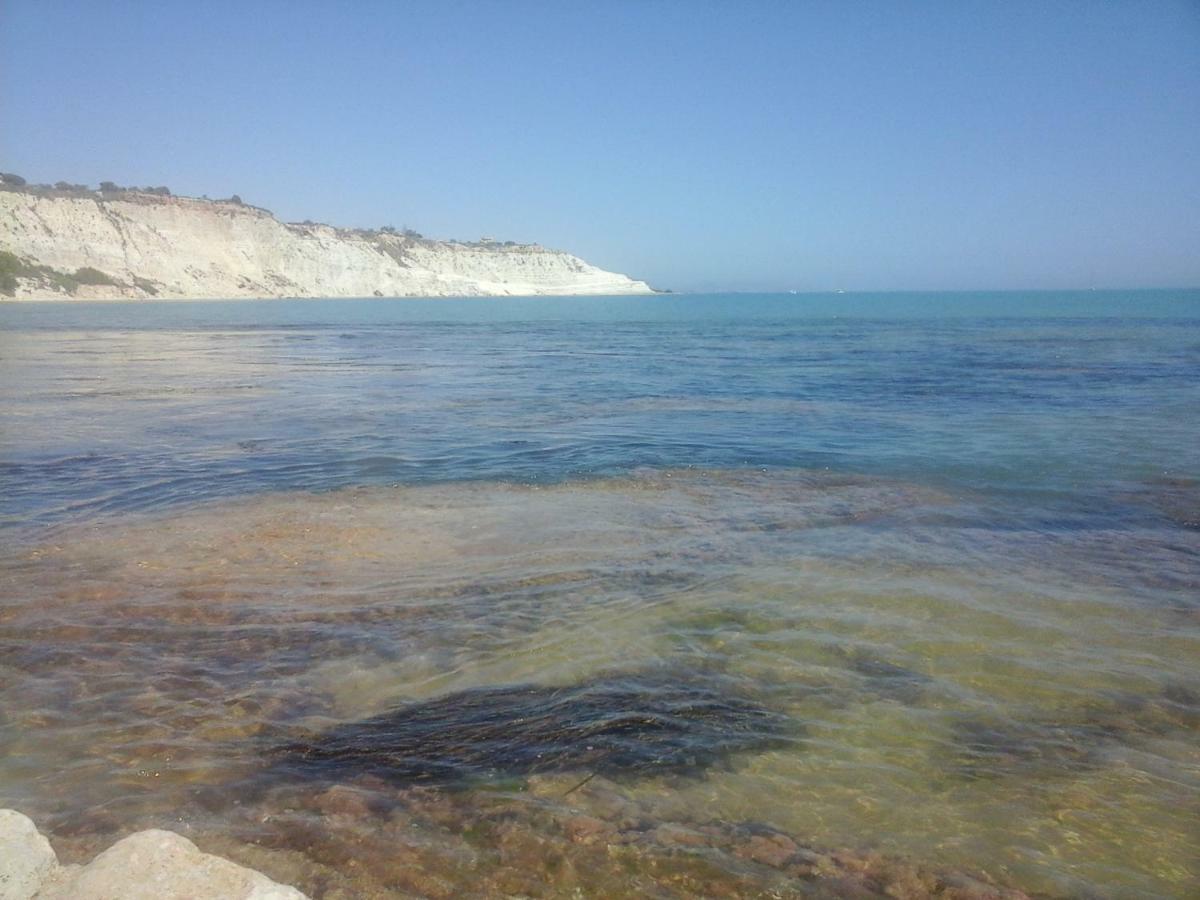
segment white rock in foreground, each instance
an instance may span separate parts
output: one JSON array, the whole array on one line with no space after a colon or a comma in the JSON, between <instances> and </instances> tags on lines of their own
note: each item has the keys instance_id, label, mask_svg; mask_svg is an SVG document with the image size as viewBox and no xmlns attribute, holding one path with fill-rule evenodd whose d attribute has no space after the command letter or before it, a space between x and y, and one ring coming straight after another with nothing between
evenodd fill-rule
<instances>
[{"instance_id":1,"label":"white rock in foreground","mask_svg":"<svg viewBox=\"0 0 1200 900\"><path fill-rule=\"evenodd\" d=\"M40 886L58 869L56 854L45 837L40 834L31 820L22 814L13 810L0 810L0 900L27 900L35 895Z\"/></svg>"},{"instance_id":2,"label":"white rock in foreground","mask_svg":"<svg viewBox=\"0 0 1200 900\"><path fill-rule=\"evenodd\" d=\"M305 895L293 888L279 884L253 870L200 851L190 840L172 832L160 830L142 831L122 839L85 866L60 867L50 845L27 817L9 809L0 811L0 900L306 900Z\"/></svg>"}]
</instances>

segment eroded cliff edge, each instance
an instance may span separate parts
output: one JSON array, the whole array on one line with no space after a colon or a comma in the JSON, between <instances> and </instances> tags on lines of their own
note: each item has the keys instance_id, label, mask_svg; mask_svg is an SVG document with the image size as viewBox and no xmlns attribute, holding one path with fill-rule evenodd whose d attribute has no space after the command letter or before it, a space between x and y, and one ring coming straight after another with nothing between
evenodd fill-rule
<instances>
[{"instance_id":1,"label":"eroded cliff edge","mask_svg":"<svg viewBox=\"0 0 1200 900\"><path fill-rule=\"evenodd\" d=\"M653 294L647 283L598 268L568 253L530 244L440 241L397 231L344 229L317 223L282 223L268 211L233 200L207 200L136 191L51 191L3 186L0 195L0 299L200 299L204 298Z\"/></svg>"}]
</instances>

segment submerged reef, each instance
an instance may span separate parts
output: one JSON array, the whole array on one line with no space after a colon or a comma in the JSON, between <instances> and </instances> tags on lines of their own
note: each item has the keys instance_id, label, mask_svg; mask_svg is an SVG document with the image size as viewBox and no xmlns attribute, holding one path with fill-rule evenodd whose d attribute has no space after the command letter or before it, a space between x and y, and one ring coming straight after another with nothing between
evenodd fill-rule
<instances>
[{"instance_id":1,"label":"submerged reef","mask_svg":"<svg viewBox=\"0 0 1200 900\"><path fill-rule=\"evenodd\" d=\"M393 781L445 783L491 777L574 771L615 776L699 772L735 752L763 748L786 740L798 730L784 717L742 696L716 678L639 673L607 676L564 687L526 685L467 690L403 706L365 720L343 724L309 739L287 744L276 752L275 772L281 776L333 778L369 774Z\"/></svg>"},{"instance_id":2,"label":"submerged reef","mask_svg":"<svg viewBox=\"0 0 1200 900\"><path fill-rule=\"evenodd\" d=\"M949 769L971 779L1009 777L1071 777L1102 767L1108 755L1121 749L1143 747L1148 739L1174 736L1189 743L1200 726L1200 692L1186 685L1172 682L1155 694L1110 693L1093 698L1083 709L1067 713L1034 715L1022 720L967 715L959 717L953 724L951 746L957 756Z\"/></svg>"},{"instance_id":3,"label":"submerged reef","mask_svg":"<svg viewBox=\"0 0 1200 900\"><path fill-rule=\"evenodd\" d=\"M882 900L1028 900L1027 894L982 871L957 869L854 847L823 846L762 821L723 821L703 816L664 819L648 798L634 799L618 784L601 775L569 791L575 776L531 775L521 791L459 791L431 785L389 786L369 775L334 785L319 793L297 786L270 799L270 831L262 830L262 808L207 841L215 851L295 884L321 900L350 900L361 897L492 898L496 897L663 898L878 898Z\"/></svg>"}]
</instances>

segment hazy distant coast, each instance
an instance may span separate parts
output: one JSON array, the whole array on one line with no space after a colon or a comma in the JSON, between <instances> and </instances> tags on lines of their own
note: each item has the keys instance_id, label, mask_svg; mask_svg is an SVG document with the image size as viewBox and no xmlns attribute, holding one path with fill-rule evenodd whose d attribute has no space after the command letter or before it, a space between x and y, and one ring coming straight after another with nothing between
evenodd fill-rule
<instances>
[{"instance_id":1,"label":"hazy distant coast","mask_svg":"<svg viewBox=\"0 0 1200 900\"><path fill-rule=\"evenodd\" d=\"M172 196L166 189L123 189L110 184L95 192L83 186L33 187L9 182L0 186L0 299L33 300L104 299L201 299L216 298L581 295L655 293L645 282L598 268L569 253L536 245L483 239L471 243L427 239L413 231L345 229L315 222L281 223L270 211L243 203L240 199L214 200Z\"/></svg>"}]
</instances>

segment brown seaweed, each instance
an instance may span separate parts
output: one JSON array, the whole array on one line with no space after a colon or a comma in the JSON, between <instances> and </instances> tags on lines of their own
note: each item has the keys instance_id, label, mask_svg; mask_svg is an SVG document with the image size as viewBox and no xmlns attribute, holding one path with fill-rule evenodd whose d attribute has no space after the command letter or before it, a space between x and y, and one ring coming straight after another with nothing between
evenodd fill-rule
<instances>
[{"instance_id":1,"label":"brown seaweed","mask_svg":"<svg viewBox=\"0 0 1200 900\"><path fill-rule=\"evenodd\" d=\"M453 783L480 779L575 771L620 776L699 772L734 753L777 744L796 734L796 728L784 717L743 696L714 678L669 678L655 673L603 677L564 687L525 685L472 689L405 705L365 720L342 724L311 738L286 744L276 752L275 772L288 778L338 779L368 774L403 783Z\"/></svg>"}]
</instances>

